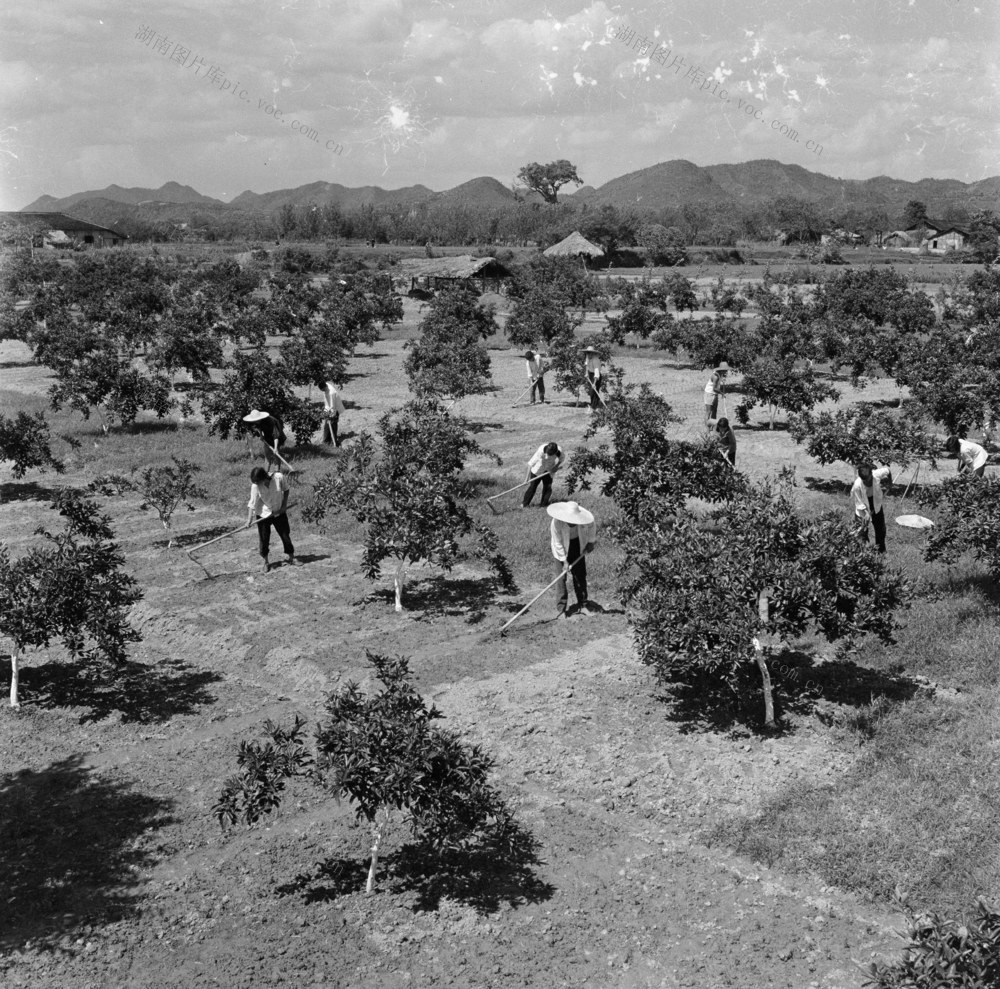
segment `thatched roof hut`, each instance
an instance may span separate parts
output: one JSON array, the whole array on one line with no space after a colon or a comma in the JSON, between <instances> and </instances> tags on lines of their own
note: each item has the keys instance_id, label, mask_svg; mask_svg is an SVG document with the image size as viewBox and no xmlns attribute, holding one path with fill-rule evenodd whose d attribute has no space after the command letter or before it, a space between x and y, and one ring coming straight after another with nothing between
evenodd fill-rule
<instances>
[{"instance_id":1,"label":"thatched roof hut","mask_svg":"<svg viewBox=\"0 0 1000 989\"><path fill-rule=\"evenodd\" d=\"M510 277L510 271L493 257L452 256L436 258L410 258L401 260L391 273L394 282L401 283L400 290L409 291L420 289L431 291L455 282L478 282L481 290L485 290L489 283L498 288L501 279Z\"/></svg>"},{"instance_id":2,"label":"thatched roof hut","mask_svg":"<svg viewBox=\"0 0 1000 989\"><path fill-rule=\"evenodd\" d=\"M579 231L575 231L561 241L545 250L544 254L548 256L574 256L583 255L594 258L604 256L604 250L590 242Z\"/></svg>"}]
</instances>

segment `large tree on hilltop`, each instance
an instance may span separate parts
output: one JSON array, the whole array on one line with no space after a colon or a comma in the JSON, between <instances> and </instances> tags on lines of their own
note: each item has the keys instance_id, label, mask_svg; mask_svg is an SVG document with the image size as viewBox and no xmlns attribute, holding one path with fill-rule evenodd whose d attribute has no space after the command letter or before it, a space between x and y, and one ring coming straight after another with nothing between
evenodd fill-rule
<instances>
[{"instance_id":1,"label":"large tree on hilltop","mask_svg":"<svg viewBox=\"0 0 1000 989\"><path fill-rule=\"evenodd\" d=\"M584 184L577 174L576 166L564 158L544 165L533 162L522 167L518 173L517 179L528 188L539 193L547 202L553 204L557 203L557 193L567 183Z\"/></svg>"}]
</instances>

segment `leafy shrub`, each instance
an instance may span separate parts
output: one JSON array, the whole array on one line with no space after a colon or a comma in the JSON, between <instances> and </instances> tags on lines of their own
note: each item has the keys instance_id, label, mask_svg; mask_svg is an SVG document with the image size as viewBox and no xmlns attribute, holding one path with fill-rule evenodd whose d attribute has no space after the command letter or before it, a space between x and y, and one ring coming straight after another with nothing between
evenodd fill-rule
<instances>
[{"instance_id":1,"label":"leafy shrub","mask_svg":"<svg viewBox=\"0 0 1000 989\"><path fill-rule=\"evenodd\" d=\"M864 985L873 989L986 989L1000 985L1000 913L979 897L974 916L964 922L943 918L934 913L916 913L905 900L900 904L908 916L908 943L902 960L894 963L876 962L870 965Z\"/></svg>"},{"instance_id":2,"label":"leafy shrub","mask_svg":"<svg viewBox=\"0 0 1000 989\"><path fill-rule=\"evenodd\" d=\"M65 471L64 463L53 456L50 447L50 436L48 423L42 413L31 414L21 411L12 420L0 415L0 460L12 461L12 475L18 479L23 477L27 470L36 467L42 470L49 466L59 474Z\"/></svg>"},{"instance_id":3,"label":"leafy shrub","mask_svg":"<svg viewBox=\"0 0 1000 989\"><path fill-rule=\"evenodd\" d=\"M572 334L574 330L579 324L579 319L571 320L566 313L565 308L548 293L538 288L532 288L523 297L516 299L511 313L505 325L505 336L513 346L533 346L542 343L548 344L555 338Z\"/></svg>"},{"instance_id":4,"label":"leafy shrub","mask_svg":"<svg viewBox=\"0 0 1000 989\"><path fill-rule=\"evenodd\" d=\"M972 552L975 558L983 563L994 580L1000 579L1000 481L992 476L977 477L970 471L945 479L941 485L921 491L917 497L924 506L938 510L939 516L929 533L924 548L925 560L939 560L951 565L966 552Z\"/></svg>"},{"instance_id":5,"label":"leafy shrub","mask_svg":"<svg viewBox=\"0 0 1000 989\"><path fill-rule=\"evenodd\" d=\"M839 397L839 392L827 382L818 379L812 369L798 370L792 362L779 360L769 357L762 357L753 361L744 371L743 383L744 401L737 407L736 416L743 425L749 423L749 413L756 404L767 405L769 412L769 428L774 428L775 412L780 409L795 413L809 410L822 401Z\"/></svg>"},{"instance_id":6,"label":"leafy shrub","mask_svg":"<svg viewBox=\"0 0 1000 989\"><path fill-rule=\"evenodd\" d=\"M320 786L351 801L358 821L366 821L371 833L370 862L365 892L373 892L380 852L393 824L406 822L417 840L437 855L486 847L501 856L523 837L505 803L489 779L495 761L479 746L466 744L459 734L433 724L444 717L436 707L427 705L414 688L406 658L393 659L368 652L369 659L383 687L379 692L364 694L357 683L349 682L327 698L325 720L316 728L314 756L301 738L306 722L297 715L289 729L265 722L266 741L241 741L238 758L239 773L227 779L213 811L221 823L254 823L280 805L286 778L307 776Z\"/></svg>"}]
</instances>

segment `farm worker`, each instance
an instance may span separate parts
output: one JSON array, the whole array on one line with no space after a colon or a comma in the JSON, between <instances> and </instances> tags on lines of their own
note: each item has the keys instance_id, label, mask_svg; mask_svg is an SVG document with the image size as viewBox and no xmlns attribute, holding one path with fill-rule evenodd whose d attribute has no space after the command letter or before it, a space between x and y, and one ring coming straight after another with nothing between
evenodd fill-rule
<instances>
[{"instance_id":1,"label":"farm worker","mask_svg":"<svg viewBox=\"0 0 1000 989\"><path fill-rule=\"evenodd\" d=\"M596 527L593 514L574 502L558 502L547 507L547 512L552 518L550 529L552 554L556 562L557 574L563 578L557 582L557 605L559 618L568 618L566 577L571 571L577 604L577 613L583 616L589 616L586 565L586 555L594 548L596 537Z\"/></svg>"},{"instance_id":2,"label":"farm worker","mask_svg":"<svg viewBox=\"0 0 1000 989\"><path fill-rule=\"evenodd\" d=\"M281 472L271 474L262 467L254 467L250 474L251 486L246 527L250 527L256 520L258 525L259 553L263 560L263 573L269 572L268 558L271 526L278 533L289 564L295 565L294 549L290 536L289 522L286 511L289 494L289 484Z\"/></svg>"},{"instance_id":3,"label":"farm worker","mask_svg":"<svg viewBox=\"0 0 1000 989\"><path fill-rule=\"evenodd\" d=\"M545 391L544 374L546 370L546 366L542 353L536 353L529 349L522 355L526 361L528 378L531 383L531 404L535 404L536 396L544 405L545 401Z\"/></svg>"},{"instance_id":4,"label":"farm worker","mask_svg":"<svg viewBox=\"0 0 1000 989\"><path fill-rule=\"evenodd\" d=\"M704 390L705 424L709 425L711 420L717 417L719 395L725 392L725 379L729 369L727 362L722 361L714 371Z\"/></svg>"},{"instance_id":5,"label":"farm worker","mask_svg":"<svg viewBox=\"0 0 1000 989\"><path fill-rule=\"evenodd\" d=\"M547 507L550 502L553 478L565 458L563 452L555 442L549 442L540 446L528 463L526 481L529 482L522 500L522 508L528 509L540 481L542 485L541 507Z\"/></svg>"},{"instance_id":6,"label":"farm worker","mask_svg":"<svg viewBox=\"0 0 1000 989\"><path fill-rule=\"evenodd\" d=\"M971 470L978 477L983 477L988 459L988 453L984 447L973 442L960 438L955 435L950 435L946 441L945 448L948 453L958 457L958 472L963 473Z\"/></svg>"},{"instance_id":7,"label":"farm worker","mask_svg":"<svg viewBox=\"0 0 1000 989\"><path fill-rule=\"evenodd\" d=\"M324 417L321 434L323 442L333 442L337 448L341 445L338 435L338 427L340 414L346 411L336 383L327 380L324 386Z\"/></svg>"},{"instance_id":8,"label":"farm worker","mask_svg":"<svg viewBox=\"0 0 1000 989\"><path fill-rule=\"evenodd\" d=\"M868 524L870 520L874 529L876 549L880 553L885 553L886 526L883 505L882 480L891 485L892 477L889 466L874 470L871 462L862 462L856 465L857 477L851 489L856 519L860 522L859 537L868 542Z\"/></svg>"},{"instance_id":9,"label":"farm worker","mask_svg":"<svg viewBox=\"0 0 1000 989\"><path fill-rule=\"evenodd\" d=\"M585 361L585 371L590 397L590 408L598 408L601 404L600 393L603 385L602 364L599 352L594 348L589 346L583 350Z\"/></svg>"},{"instance_id":10,"label":"farm worker","mask_svg":"<svg viewBox=\"0 0 1000 989\"><path fill-rule=\"evenodd\" d=\"M734 467L736 462L736 454L737 444L734 432L727 417L721 417L716 424L717 441L722 452L729 463Z\"/></svg>"},{"instance_id":11,"label":"farm worker","mask_svg":"<svg viewBox=\"0 0 1000 989\"><path fill-rule=\"evenodd\" d=\"M279 460L276 454L281 452L281 448L286 439L281 420L265 411L254 409L248 415L243 417L243 421L250 424L251 432L262 440L265 463L268 468L277 467Z\"/></svg>"}]
</instances>

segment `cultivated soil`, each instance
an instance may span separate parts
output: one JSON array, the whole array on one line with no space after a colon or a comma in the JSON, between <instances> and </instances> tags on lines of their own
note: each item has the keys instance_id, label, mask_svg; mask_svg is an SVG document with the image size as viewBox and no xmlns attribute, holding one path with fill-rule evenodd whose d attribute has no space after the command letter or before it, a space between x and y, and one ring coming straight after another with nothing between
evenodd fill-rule
<instances>
[{"instance_id":1,"label":"cultivated soil","mask_svg":"<svg viewBox=\"0 0 1000 989\"><path fill-rule=\"evenodd\" d=\"M361 546L332 526L320 533L290 513L300 567L279 566L262 575L251 533L218 542L192 559L182 549L240 524L250 460L232 444L233 499L177 517L183 548L166 549L155 519L132 498L103 501L144 597L133 616L145 639L133 651L139 667L123 688L104 688L59 663L56 651L29 657L22 674L22 712L0 710L0 984L35 989L318 986L824 987L858 986L874 953L898 950L899 915L805 876L787 876L707 842L714 825L751 812L789 785L837 784L859 754L808 709L791 716L792 730L772 738L738 725L697 728L680 719L635 654L610 581L591 590L603 611L556 624L552 598L540 602L501 639L496 629L548 581L547 517L537 508L518 515L538 539L513 597L487 596L482 572L466 566L446 577L428 568L411 574L406 613L393 612L388 579L372 586L359 575ZM374 896L363 893L367 829L356 825L350 807L296 782L279 814L256 828L223 830L210 812L242 739L252 736L266 718L287 721L296 710L314 719L326 693L344 679L367 679L365 650L409 656L421 691L459 728L497 757L496 781L537 841L537 853L502 869L490 861L467 861L438 876L405 851L406 831L393 833ZM457 408L480 426L479 440L505 457L503 469L476 462L479 472L516 484L538 443L554 437L570 450L579 443L590 415L557 393L551 406L510 405L524 386L523 360L494 351L494 378L501 391L465 400ZM402 341L391 336L354 360L343 429L354 434L406 399ZM626 355L628 380L649 380L689 419L677 434L697 434L704 373ZM78 461L63 480L37 474L0 507L4 536L15 555L47 513L42 499L47 483L86 483L94 472ZM740 432L740 461L760 477L788 460L819 480L849 482L842 469L819 469L785 434L746 429ZM6 390L38 395L46 388L45 369L17 365L25 355L8 343L0 352ZM507 498L502 510L518 513L516 498Z\"/></svg>"}]
</instances>

